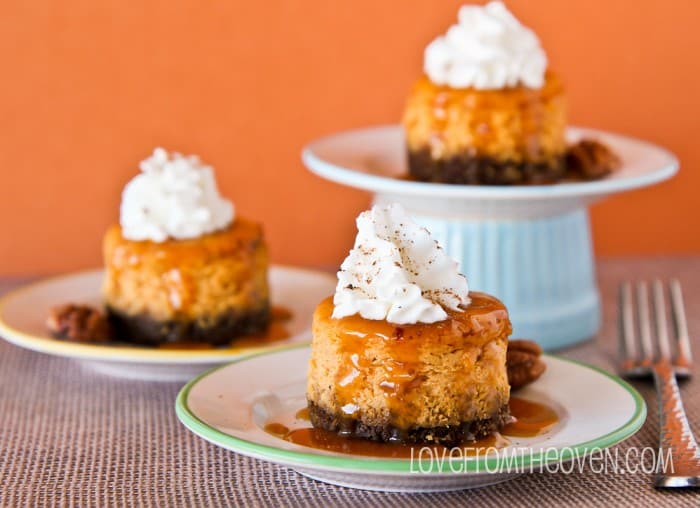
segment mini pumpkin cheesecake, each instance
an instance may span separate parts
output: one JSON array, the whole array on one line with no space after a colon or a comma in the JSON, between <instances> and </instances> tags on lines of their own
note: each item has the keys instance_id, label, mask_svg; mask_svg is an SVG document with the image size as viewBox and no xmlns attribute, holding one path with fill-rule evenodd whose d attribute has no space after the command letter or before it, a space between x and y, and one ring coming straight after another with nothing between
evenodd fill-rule
<instances>
[{"instance_id":1,"label":"mini pumpkin cheesecake","mask_svg":"<svg viewBox=\"0 0 700 508\"><path fill-rule=\"evenodd\" d=\"M320 303L314 314L312 347L307 386L308 407L312 425L341 434L385 442L457 444L487 436L502 427L509 419L508 405L510 392L506 368L507 339L512 330L507 311L499 300L486 294L468 291L466 280L457 270L456 265L432 239L429 233L412 222L397 204L385 208L375 207L358 218L358 234L354 248L341 267L336 294Z\"/></svg>"},{"instance_id":2,"label":"mini pumpkin cheesecake","mask_svg":"<svg viewBox=\"0 0 700 508\"><path fill-rule=\"evenodd\" d=\"M410 176L418 180L443 183L501 185L551 183L566 177L566 104L564 88L559 78L547 68L546 56L533 32L520 24L501 2L492 2L484 6L464 6L459 10L459 22L429 44L424 55L424 75L418 79L408 98L403 117L403 124L406 136Z\"/></svg>"},{"instance_id":3,"label":"mini pumpkin cheesecake","mask_svg":"<svg viewBox=\"0 0 700 508\"><path fill-rule=\"evenodd\" d=\"M270 319L269 289L267 280L268 256L262 228L257 222L234 216L232 204L219 196L211 168L201 164L196 157L184 157L157 149L152 157L141 164L143 172L128 184L123 194L120 223L111 227L105 235L103 246L106 271L103 286L103 296L117 339L152 345L183 342L218 345L229 343L237 337L261 331L267 327Z\"/></svg>"}]
</instances>

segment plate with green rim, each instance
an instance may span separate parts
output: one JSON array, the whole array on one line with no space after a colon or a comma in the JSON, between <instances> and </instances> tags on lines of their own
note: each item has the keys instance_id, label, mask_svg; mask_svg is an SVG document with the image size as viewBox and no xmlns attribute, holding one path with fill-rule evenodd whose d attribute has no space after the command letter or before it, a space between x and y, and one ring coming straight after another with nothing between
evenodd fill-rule
<instances>
[{"instance_id":1,"label":"plate with green rim","mask_svg":"<svg viewBox=\"0 0 700 508\"><path fill-rule=\"evenodd\" d=\"M448 491L478 487L506 481L526 472L556 470L557 463L565 471L575 471L586 457L619 443L636 433L645 421L647 410L643 399L633 387L621 379L598 368L560 357L545 355L547 370L539 380L518 391L518 397L544 403L557 410L559 421L542 434L532 437L510 437L508 446L476 456L463 453L433 454L430 450L418 451L415 457L400 459L369 457L324 451L295 444L263 430L267 424L286 418L305 405L306 374L310 351L309 346L297 346L274 352L249 356L200 375L183 387L176 400L176 414L184 426L200 437L216 445L243 455L289 467L311 478L338 485L369 490L408 492Z\"/></svg>"}]
</instances>

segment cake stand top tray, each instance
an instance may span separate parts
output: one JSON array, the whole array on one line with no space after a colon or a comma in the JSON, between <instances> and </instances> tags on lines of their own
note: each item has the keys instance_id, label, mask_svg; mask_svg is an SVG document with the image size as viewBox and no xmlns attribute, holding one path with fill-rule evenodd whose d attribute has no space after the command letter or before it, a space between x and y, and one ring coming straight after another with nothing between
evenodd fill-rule
<instances>
[{"instance_id":1,"label":"cake stand top tray","mask_svg":"<svg viewBox=\"0 0 700 508\"><path fill-rule=\"evenodd\" d=\"M455 211L456 205L461 213L470 211L484 218L532 218L558 214L585 206L612 194L652 185L670 178L678 171L678 159L667 150L647 142L629 137L593 129L571 127L567 128L567 139L572 142L585 138L595 139L608 145L621 158L622 166L608 177L595 181L538 185L504 186L461 185L418 182L407 180L406 151L402 127L398 125L387 125L347 131L318 139L303 148L302 158L306 166L317 175L337 183L373 192L385 200L403 201L410 197L418 206L422 200L434 213L442 207Z\"/></svg>"}]
</instances>

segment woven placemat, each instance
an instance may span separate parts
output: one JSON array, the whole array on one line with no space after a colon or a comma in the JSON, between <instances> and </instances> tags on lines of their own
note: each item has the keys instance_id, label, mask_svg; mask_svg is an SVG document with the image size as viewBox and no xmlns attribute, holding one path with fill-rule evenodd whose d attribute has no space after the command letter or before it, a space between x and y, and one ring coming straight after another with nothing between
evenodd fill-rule
<instances>
[{"instance_id":1,"label":"woven placemat","mask_svg":"<svg viewBox=\"0 0 700 508\"><path fill-rule=\"evenodd\" d=\"M333 486L311 480L286 468L248 458L220 449L194 436L178 423L173 408L179 384L125 381L91 373L76 362L22 350L2 341L0 345L0 506L234 506L238 505L299 506L347 505L421 507L428 505L469 504L498 507L526 505L697 506L700 502L699 491L663 492L653 490L648 474L596 474L586 466L582 474L544 473L527 474L509 482L476 490L429 494L402 494L369 492ZM600 262L599 277L604 300L604 327L597 339L560 353L613 371L616 346L616 286L621 279L679 276L684 285L689 320L696 356L700 356L700 257L674 259L634 260L617 259ZM656 447L658 427L653 387L647 382L634 382L649 404L649 417L641 431L619 447ZM696 367L694 379L681 386L686 408L696 434L700 436L700 372ZM5 281L0 287L4 291L16 282Z\"/></svg>"}]
</instances>

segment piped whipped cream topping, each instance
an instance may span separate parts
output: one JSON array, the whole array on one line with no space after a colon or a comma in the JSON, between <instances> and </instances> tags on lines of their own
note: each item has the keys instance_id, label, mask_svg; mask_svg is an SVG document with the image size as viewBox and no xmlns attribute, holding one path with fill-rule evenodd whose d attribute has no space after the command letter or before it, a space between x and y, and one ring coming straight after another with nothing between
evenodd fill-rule
<instances>
[{"instance_id":1,"label":"piped whipped cream topping","mask_svg":"<svg viewBox=\"0 0 700 508\"><path fill-rule=\"evenodd\" d=\"M439 36L427 46L424 56L424 70L431 81L438 85L446 85L453 88L498 89L516 86L520 84L530 88L539 88L543 86L545 73L547 66L547 58L535 33L518 21L501 1L493 1L483 6L465 5L460 8L458 15L458 24L451 26L445 35Z\"/></svg>"},{"instance_id":2,"label":"piped whipped cream topping","mask_svg":"<svg viewBox=\"0 0 700 508\"><path fill-rule=\"evenodd\" d=\"M120 211L120 221L123 236L128 239L137 241L144 240L163 242L169 238L178 239L195 238L227 227L234 220L234 207L231 201L225 199L220 196L212 168L202 163L196 155L185 156L175 152L170 154L162 148L156 148L151 156L140 163L141 173L132 179L123 190Z\"/></svg>"},{"instance_id":3,"label":"piped whipped cream topping","mask_svg":"<svg viewBox=\"0 0 700 508\"><path fill-rule=\"evenodd\" d=\"M386 206L375 205L371 210L361 213L356 220L358 231L354 246L340 268L334 300L333 318L340 318L356 314L370 320L385 320L397 324L434 323L447 318L446 309L456 310L469 304L467 279L458 271L458 263L448 256L429 231L415 223L398 203Z\"/></svg>"}]
</instances>

